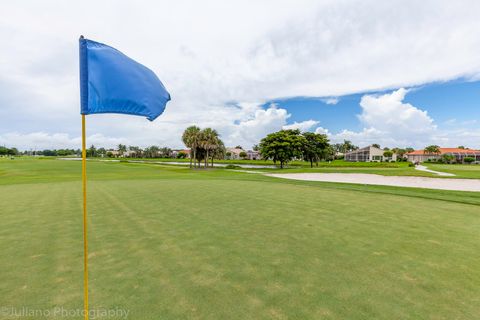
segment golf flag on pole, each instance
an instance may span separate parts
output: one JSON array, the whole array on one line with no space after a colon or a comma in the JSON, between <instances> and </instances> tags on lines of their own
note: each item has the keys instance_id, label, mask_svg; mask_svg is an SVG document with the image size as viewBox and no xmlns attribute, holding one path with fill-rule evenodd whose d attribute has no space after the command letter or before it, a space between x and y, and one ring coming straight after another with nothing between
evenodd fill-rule
<instances>
[{"instance_id":1,"label":"golf flag on pole","mask_svg":"<svg viewBox=\"0 0 480 320\"><path fill-rule=\"evenodd\" d=\"M89 320L88 259L87 206L86 144L86 129L85 116L89 114L104 113L117 113L143 116L152 121L164 112L166 104L170 99L170 95L156 75L151 70L128 57L119 51L107 45L86 39L82 35L79 40L80 50L80 90L82 125L82 180L83 202L83 231L84 257L84 319Z\"/></svg>"},{"instance_id":2,"label":"golf flag on pole","mask_svg":"<svg viewBox=\"0 0 480 320\"><path fill-rule=\"evenodd\" d=\"M166 104L170 99L170 95L154 72L115 49L107 45L86 39L81 36L80 41L80 80L81 102L81 114L112 113L117 113L143 116L152 121L164 112Z\"/></svg>"}]
</instances>

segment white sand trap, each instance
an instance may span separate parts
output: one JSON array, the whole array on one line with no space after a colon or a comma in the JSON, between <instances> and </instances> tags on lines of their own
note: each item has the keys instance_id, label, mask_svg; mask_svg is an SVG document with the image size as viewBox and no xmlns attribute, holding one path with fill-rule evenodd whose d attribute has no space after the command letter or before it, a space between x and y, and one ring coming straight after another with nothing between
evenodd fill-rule
<instances>
[{"instance_id":1,"label":"white sand trap","mask_svg":"<svg viewBox=\"0 0 480 320\"><path fill-rule=\"evenodd\" d=\"M459 179L437 178L420 177L400 176L385 176L374 174L340 173L287 173L285 174L266 174L269 176L288 179L314 181L346 183L373 185L379 185L405 187L410 187L434 189L463 191L475 191L480 192L480 179Z\"/></svg>"}]
</instances>

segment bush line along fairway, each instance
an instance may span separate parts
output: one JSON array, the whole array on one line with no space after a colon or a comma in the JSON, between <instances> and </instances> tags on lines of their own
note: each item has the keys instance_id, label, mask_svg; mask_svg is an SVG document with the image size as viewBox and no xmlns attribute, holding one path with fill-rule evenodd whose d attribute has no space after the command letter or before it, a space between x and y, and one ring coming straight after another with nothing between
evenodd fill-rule
<instances>
[{"instance_id":1,"label":"bush line along fairway","mask_svg":"<svg viewBox=\"0 0 480 320\"><path fill-rule=\"evenodd\" d=\"M470 193L289 181L222 169L192 170L182 167L142 164L93 162L88 162L89 182L90 272L91 308L128 308L132 319L301 319L474 319L480 314L480 194ZM1 270L0 295L4 306L50 309L59 306L69 309L82 308L82 245L80 161L24 160L0 160L0 194L2 222L0 229Z\"/></svg>"}]
</instances>

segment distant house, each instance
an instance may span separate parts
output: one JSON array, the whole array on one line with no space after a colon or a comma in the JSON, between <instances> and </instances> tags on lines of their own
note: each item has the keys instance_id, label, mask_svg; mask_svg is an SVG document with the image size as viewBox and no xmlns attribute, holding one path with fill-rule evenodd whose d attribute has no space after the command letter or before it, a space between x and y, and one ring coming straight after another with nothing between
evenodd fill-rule
<instances>
[{"instance_id":1,"label":"distant house","mask_svg":"<svg viewBox=\"0 0 480 320\"><path fill-rule=\"evenodd\" d=\"M238 148L226 148L226 153L230 153L230 155L226 157L229 159L236 160L241 159L240 154L242 152L246 152L242 149Z\"/></svg>"},{"instance_id":2,"label":"distant house","mask_svg":"<svg viewBox=\"0 0 480 320\"><path fill-rule=\"evenodd\" d=\"M250 160L259 160L261 157L260 153L257 151L252 150L248 150L247 153L247 158Z\"/></svg>"},{"instance_id":3,"label":"distant house","mask_svg":"<svg viewBox=\"0 0 480 320\"><path fill-rule=\"evenodd\" d=\"M345 153L344 157L345 161L358 162L370 162L393 161L397 161L397 156L394 152L392 156L387 158L383 155L385 150L372 146L368 146L363 148L352 151Z\"/></svg>"},{"instance_id":4,"label":"distant house","mask_svg":"<svg viewBox=\"0 0 480 320\"><path fill-rule=\"evenodd\" d=\"M178 154L182 153L186 154L186 157L189 158L190 158L190 149L175 149L177 150L172 150L171 154L173 158L177 158L178 156Z\"/></svg>"},{"instance_id":5,"label":"distant house","mask_svg":"<svg viewBox=\"0 0 480 320\"><path fill-rule=\"evenodd\" d=\"M109 154L113 157L118 157L123 156L123 153L117 150L109 149L111 150L107 150L107 155L109 155Z\"/></svg>"},{"instance_id":6,"label":"distant house","mask_svg":"<svg viewBox=\"0 0 480 320\"><path fill-rule=\"evenodd\" d=\"M256 160L260 159L260 153L257 151L250 150L246 151L242 149L238 148L226 148L226 152L230 154L230 155L225 158L229 159L234 160L244 159L239 155L243 152L247 153L246 154L246 159L252 160Z\"/></svg>"},{"instance_id":7,"label":"distant house","mask_svg":"<svg viewBox=\"0 0 480 320\"><path fill-rule=\"evenodd\" d=\"M465 157L470 157L475 158L475 162L480 162L480 150L465 149L459 148L439 148L439 153L427 153L423 150L416 150L412 152L404 154L410 162L424 162L429 160L436 160L441 159L443 155L450 155L454 156L457 162L463 163Z\"/></svg>"}]
</instances>

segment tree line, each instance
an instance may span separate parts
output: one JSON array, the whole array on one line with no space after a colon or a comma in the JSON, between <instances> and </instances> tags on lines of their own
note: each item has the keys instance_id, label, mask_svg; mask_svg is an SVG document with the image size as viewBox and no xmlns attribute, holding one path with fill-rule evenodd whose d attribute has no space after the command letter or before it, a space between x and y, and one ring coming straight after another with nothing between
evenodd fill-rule
<instances>
[{"instance_id":1,"label":"tree line","mask_svg":"<svg viewBox=\"0 0 480 320\"><path fill-rule=\"evenodd\" d=\"M14 156L20 154L20 153L17 148L8 148L4 146L0 146L0 156Z\"/></svg>"}]
</instances>

